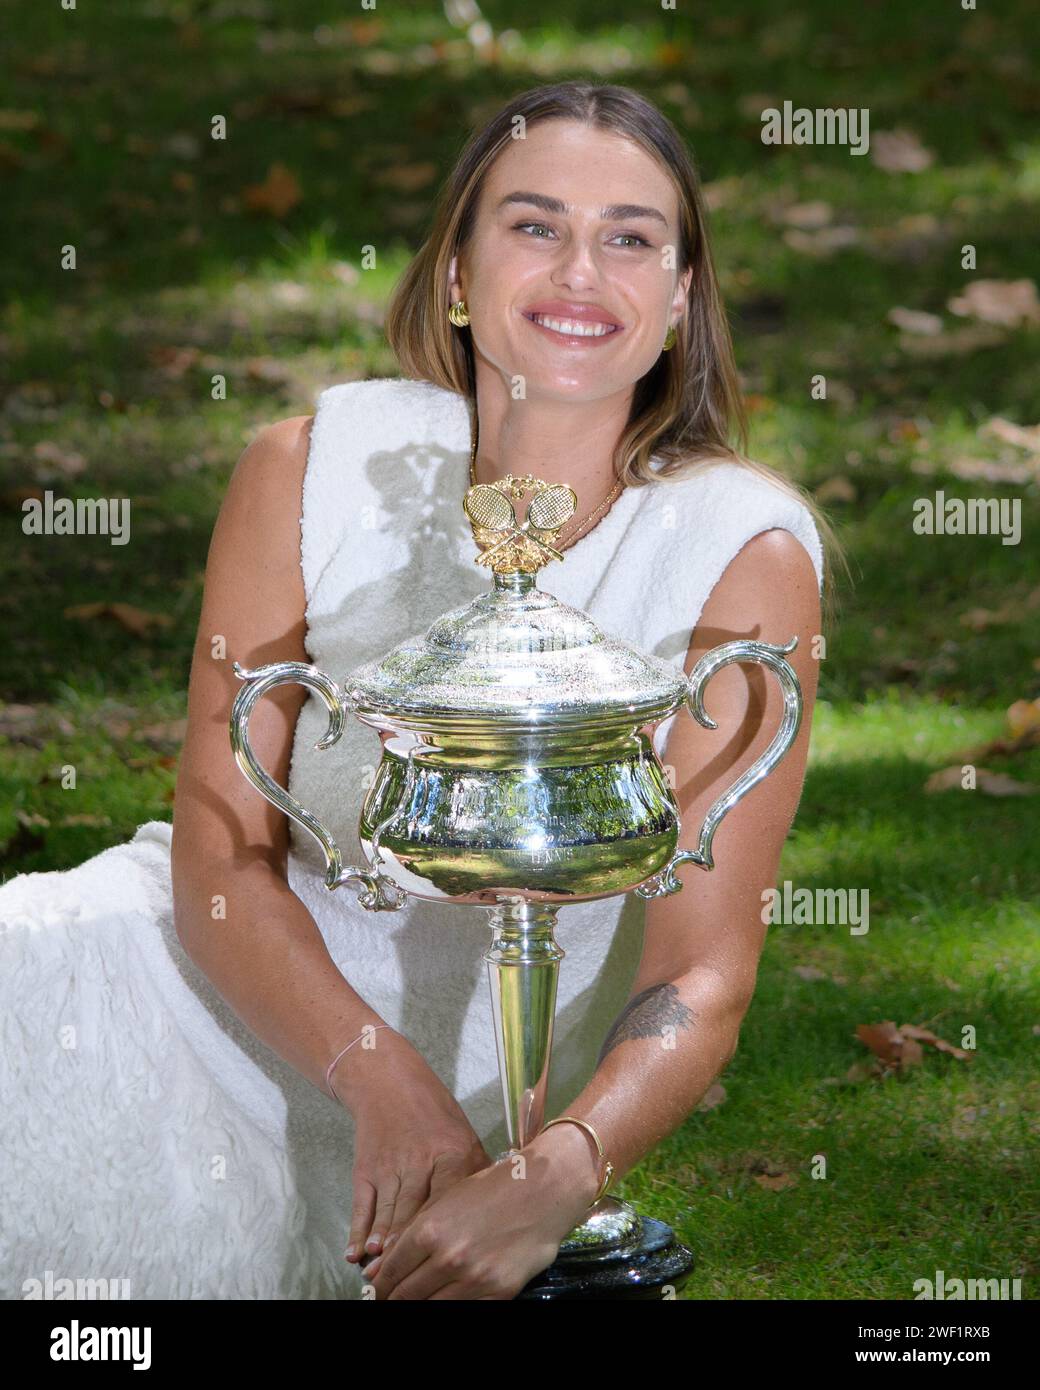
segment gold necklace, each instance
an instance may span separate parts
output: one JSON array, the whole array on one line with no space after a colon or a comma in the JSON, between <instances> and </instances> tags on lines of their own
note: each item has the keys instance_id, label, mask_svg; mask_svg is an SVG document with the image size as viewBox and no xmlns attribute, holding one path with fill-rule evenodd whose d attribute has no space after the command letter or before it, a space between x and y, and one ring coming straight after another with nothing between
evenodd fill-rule
<instances>
[{"instance_id":1,"label":"gold necklace","mask_svg":"<svg viewBox=\"0 0 1040 1390\"><path fill-rule=\"evenodd\" d=\"M580 528L564 542L556 541L556 548L562 551L570 547L584 532L601 512L607 512L625 486L623 480L618 480L611 492L605 500L585 521ZM470 469L469 473L471 486L476 486L475 463L478 441L478 437L475 431L470 456Z\"/></svg>"}]
</instances>

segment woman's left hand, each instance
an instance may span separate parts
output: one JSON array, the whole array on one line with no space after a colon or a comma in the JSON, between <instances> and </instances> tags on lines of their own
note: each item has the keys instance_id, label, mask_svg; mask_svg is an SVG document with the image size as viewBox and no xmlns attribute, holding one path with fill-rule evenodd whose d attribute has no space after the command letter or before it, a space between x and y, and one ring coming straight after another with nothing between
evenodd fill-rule
<instances>
[{"instance_id":1,"label":"woman's left hand","mask_svg":"<svg viewBox=\"0 0 1040 1390\"><path fill-rule=\"evenodd\" d=\"M509 1300L555 1259L560 1242L584 1216L591 1198L586 1188L596 1180L588 1159L584 1160L588 1173L573 1171L561 1163L532 1162L528 1155L523 1177L514 1176L517 1166L507 1158L458 1181L447 1192L420 1209L390 1248L362 1269L363 1277L374 1287L376 1300ZM558 1129L546 1133L545 1140L560 1133Z\"/></svg>"}]
</instances>

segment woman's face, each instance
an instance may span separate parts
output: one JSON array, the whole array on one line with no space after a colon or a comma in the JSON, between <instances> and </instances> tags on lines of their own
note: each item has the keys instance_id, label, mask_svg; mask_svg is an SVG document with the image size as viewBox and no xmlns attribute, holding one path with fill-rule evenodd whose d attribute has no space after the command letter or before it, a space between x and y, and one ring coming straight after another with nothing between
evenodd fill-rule
<instances>
[{"instance_id":1,"label":"woman's face","mask_svg":"<svg viewBox=\"0 0 1040 1390\"><path fill-rule=\"evenodd\" d=\"M451 262L452 298L466 299L475 356L500 371L511 388L513 377L522 376L527 399L537 395L590 401L631 389L657 362L668 327L681 317L692 272L677 271L679 237L678 196L669 178L643 149L629 139L570 120L547 120L528 128L526 138L512 141L489 171L478 205L473 236L461 256Z\"/></svg>"}]
</instances>

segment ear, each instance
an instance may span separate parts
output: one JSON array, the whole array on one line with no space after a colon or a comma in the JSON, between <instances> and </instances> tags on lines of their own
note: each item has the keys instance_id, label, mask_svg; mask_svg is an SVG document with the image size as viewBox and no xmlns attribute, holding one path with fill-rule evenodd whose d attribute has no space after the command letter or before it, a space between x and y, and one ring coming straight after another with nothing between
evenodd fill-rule
<instances>
[{"instance_id":1,"label":"ear","mask_svg":"<svg viewBox=\"0 0 1040 1390\"><path fill-rule=\"evenodd\" d=\"M448 288L449 292L449 301L453 296L453 291L458 291L458 297L463 297L461 293L461 286L458 281L458 256L456 252L451 259L448 271L449 284Z\"/></svg>"},{"instance_id":2,"label":"ear","mask_svg":"<svg viewBox=\"0 0 1040 1390\"><path fill-rule=\"evenodd\" d=\"M672 304L672 309L677 315L680 320L684 313L690 286L692 282L693 269L691 265L679 278Z\"/></svg>"}]
</instances>

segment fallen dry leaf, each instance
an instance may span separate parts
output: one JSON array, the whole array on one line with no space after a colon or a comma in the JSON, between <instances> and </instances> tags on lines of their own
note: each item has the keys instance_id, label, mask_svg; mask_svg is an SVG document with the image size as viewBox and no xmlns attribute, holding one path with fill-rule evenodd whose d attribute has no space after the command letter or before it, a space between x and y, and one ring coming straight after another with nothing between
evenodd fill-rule
<instances>
[{"instance_id":1,"label":"fallen dry leaf","mask_svg":"<svg viewBox=\"0 0 1040 1390\"><path fill-rule=\"evenodd\" d=\"M807 202L791 204L787 206L774 209L771 214L772 220L781 224L807 231L821 228L831 223L833 219L833 210L830 204L822 200L816 200Z\"/></svg>"},{"instance_id":2,"label":"fallen dry leaf","mask_svg":"<svg viewBox=\"0 0 1040 1390\"><path fill-rule=\"evenodd\" d=\"M281 162L275 162L269 168L265 179L262 183L248 186L242 189L242 197L246 207L255 212L268 213L279 219L283 218L302 200L302 191L298 180L289 168Z\"/></svg>"},{"instance_id":3,"label":"fallen dry leaf","mask_svg":"<svg viewBox=\"0 0 1040 1390\"><path fill-rule=\"evenodd\" d=\"M857 1025L856 1035L877 1057L886 1062L898 1062L904 1042L895 1022L891 1020L872 1025Z\"/></svg>"},{"instance_id":4,"label":"fallen dry leaf","mask_svg":"<svg viewBox=\"0 0 1040 1390\"><path fill-rule=\"evenodd\" d=\"M984 480L990 482L1026 485L1040 478L1040 456L1026 460L1014 459L996 460L959 456L945 462L943 466L948 473L966 480Z\"/></svg>"},{"instance_id":5,"label":"fallen dry leaf","mask_svg":"<svg viewBox=\"0 0 1040 1390\"><path fill-rule=\"evenodd\" d=\"M926 793L933 793L962 788L963 765L959 764L942 769L931 774L925 783L923 788Z\"/></svg>"},{"instance_id":6,"label":"fallen dry leaf","mask_svg":"<svg viewBox=\"0 0 1040 1390\"><path fill-rule=\"evenodd\" d=\"M39 706L15 703L9 703L0 706L0 736L9 736L27 728L34 727L40 714Z\"/></svg>"},{"instance_id":7,"label":"fallen dry leaf","mask_svg":"<svg viewBox=\"0 0 1040 1390\"><path fill-rule=\"evenodd\" d=\"M150 363L155 366L167 377L174 380L180 379L189 370L196 365L201 355L201 350L197 347L190 345L181 346L160 344L149 349L147 356Z\"/></svg>"},{"instance_id":8,"label":"fallen dry leaf","mask_svg":"<svg viewBox=\"0 0 1040 1390\"><path fill-rule=\"evenodd\" d=\"M926 148L915 133L904 128L870 132L870 155L875 166L887 172L919 172L931 166L935 157L932 151Z\"/></svg>"},{"instance_id":9,"label":"fallen dry leaf","mask_svg":"<svg viewBox=\"0 0 1040 1390\"><path fill-rule=\"evenodd\" d=\"M883 1073L905 1072L908 1068L922 1065L923 1052L916 1033L924 1031L914 1028L899 1028L889 1019L876 1024L856 1026L856 1037L868 1047L874 1055ZM859 1072L854 1078L850 1073L848 1079L861 1079Z\"/></svg>"},{"instance_id":10,"label":"fallen dry leaf","mask_svg":"<svg viewBox=\"0 0 1040 1390\"><path fill-rule=\"evenodd\" d=\"M153 627L169 627L174 620L168 615L146 611L123 602L95 602L65 608L62 615L66 617L87 620L99 617L112 617L133 635L141 637L147 636Z\"/></svg>"},{"instance_id":11,"label":"fallen dry leaf","mask_svg":"<svg viewBox=\"0 0 1040 1390\"><path fill-rule=\"evenodd\" d=\"M703 1111L713 1109L724 1102L727 1097L727 1092L721 1083L715 1082L708 1089L695 1109Z\"/></svg>"},{"instance_id":12,"label":"fallen dry leaf","mask_svg":"<svg viewBox=\"0 0 1040 1390\"><path fill-rule=\"evenodd\" d=\"M907 333L925 336L935 336L943 331L943 319L937 315L928 312L909 309L901 306L896 306L888 311L886 317L893 325Z\"/></svg>"},{"instance_id":13,"label":"fallen dry leaf","mask_svg":"<svg viewBox=\"0 0 1040 1390\"><path fill-rule=\"evenodd\" d=\"M1040 785L1018 780L1006 774L993 772L983 768L976 768L976 781L977 789L990 796L999 797L1035 795L1040 791Z\"/></svg>"},{"instance_id":14,"label":"fallen dry leaf","mask_svg":"<svg viewBox=\"0 0 1040 1390\"><path fill-rule=\"evenodd\" d=\"M1013 703L1006 712L1006 719L1009 731L1015 739L1019 739L1030 732L1040 730L1040 697L1031 701L1025 700L1020 700Z\"/></svg>"},{"instance_id":15,"label":"fallen dry leaf","mask_svg":"<svg viewBox=\"0 0 1040 1390\"><path fill-rule=\"evenodd\" d=\"M1013 756L1040 746L1040 728L1025 729L1021 735L1011 738L998 738L981 745L969 749L965 749L955 755L960 761L961 766L970 764L976 767L987 758Z\"/></svg>"},{"instance_id":16,"label":"fallen dry leaf","mask_svg":"<svg viewBox=\"0 0 1040 1390\"><path fill-rule=\"evenodd\" d=\"M138 736L149 743L161 744L170 743L182 743L186 735L188 722L186 718L158 723L143 727L138 730Z\"/></svg>"},{"instance_id":17,"label":"fallen dry leaf","mask_svg":"<svg viewBox=\"0 0 1040 1390\"><path fill-rule=\"evenodd\" d=\"M126 766L133 769L140 769L144 768L153 769L159 768L172 769L178 765L178 759L170 754L157 757L132 757L124 760Z\"/></svg>"},{"instance_id":18,"label":"fallen dry leaf","mask_svg":"<svg viewBox=\"0 0 1040 1390\"><path fill-rule=\"evenodd\" d=\"M81 454L64 449L55 442L44 440L35 444L33 450L34 458L53 467L34 470L37 479L59 475L70 478L78 476L83 473L87 466L87 462Z\"/></svg>"},{"instance_id":19,"label":"fallen dry leaf","mask_svg":"<svg viewBox=\"0 0 1040 1390\"><path fill-rule=\"evenodd\" d=\"M814 491L814 497L822 504L837 502L854 502L857 497L857 491L853 483L843 475L836 475L823 481Z\"/></svg>"},{"instance_id":20,"label":"fallen dry leaf","mask_svg":"<svg viewBox=\"0 0 1040 1390\"><path fill-rule=\"evenodd\" d=\"M957 1047L938 1037L933 1031L914 1025L904 1024L899 1026L902 1035L933 1046L939 1051L947 1053L961 1060L971 1060L972 1055L970 1051Z\"/></svg>"},{"instance_id":21,"label":"fallen dry leaf","mask_svg":"<svg viewBox=\"0 0 1040 1390\"><path fill-rule=\"evenodd\" d=\"M1006 340L1002 330L990 324L980 323L975 325L955 329L935 336L901 333L898 344L901 350L909 355L927 359L966 355L984 348L998 346Z\"/></svg>"},{"instance_id":22,"label":"fallen dry leaf","mask_svg":"<svg viewBox=\"0 0 1040 1390\"><path fill-rule=\"evenodd\" d=\"M783 1190L797 1184L797 1176L789 1173L782 1173L774 1176L767 1174L756 1174L753 1179L759 1186L768 1190L777 1191Z\"/></svg>"},{"instance_id":23,"label":"fallen dry leaf","mask_svg":"<svg viewBox=\"0 0 1040 1390\"><path fill-rule=\"evenodd\" d=\"M778 106L778 101L772 94L756 91L752 91L739 96L736 101L736 108L740 114L750 121L759 121L763 111Z\"/></svg>"},{"instance_id":24,"label":"fallen dry leaf","mask_svg":"<svg viewBox=\"0 0 1040 1390\"><path fill-rule=\"evenodd\" d=\"M923 1051L919 1042L911 1038L905 1038L899 1060L899 1066L902 1070L912 1066L922 1065L923 1057Z\"/></svg>"},{"instance_id":25,"label":"fallen dry leaf","mask_svg":"<svg viewBox=\"0 0 1040 1390\"><path fill-rule=\"evenodd\" d=\"M974 769L975 789L986 795L1002 797L1036 794L1040 789L1036 784L1017 780L1005 774L993 772L977 765ZM926 793L933 793L962 788L962 765L955 765L932 774L923 786Z\"/></svg>"},{"instance_id":26,"label":"fallen dry leaf","mask_svg":"<svg viewBox=\"0 0 1040 1390\"><path fill-rule=\"evenodd\" d=\"M978 428L979 435L990 435L1002 441L1022 448L1034 453L1040 453L1040 424L1024 427L1000 417L994 417Z\"/></svg>"},{"instance_id":27,"label":"fallen dry leaf","mask_svg":"<svg viewBox=\"0 0 1040 1390\"><path fill-rule=\"evenodd\" d=\"M1040 606L1040 586L1025 596L1013 598L996 610L981 608L971 609L962 614L960 620L962 624L976 631L984 631L988 626L1013 622L1020 622Z\"/></svg>"},{"instance_id":28,"label":"fallen dry leaf","mask_svg":"<svg viewBox=\"0 0 1040 1390\"><path fill-rule=\"evenodd\" d=\"M783 235L784 242L793 250L816 258L827 258L836 251L858 244L861 239L860 229L851 225L836 225L824 227L814 231L807 231L796 228L789 228Z\"/></svg>"},{"instance_id":29,"label":"fallen dry leaf","mask_svg":"<svg viewBox=\"0 0 1040 1390\"><path fill-rule=\"evenodd\" d=\"M432 183L438 173L438 166L430 160L416 164L408 164L392 163L374 176L374 181L380 185L390 187L397 191L407 193L419 191Z\"/></svg>"},{"instance_id":30,"label":"fallen dry leaf","mask_svg":"<svg viewBox=\"0 0 1040 1390\"><path fill-rule=\"evenodd\" d=\"M744 180L738 175L730 175L702 185L702 193L709 211L714 211L731 204L740 197L744 189ZM755 110L753 117L757 118L760 110L776 104L766 99L763 107Z\"/></svg>"},{"instance_id":31,"label":"fallen dry leaf","mask_svg":"<svg viewBox=\"0 0 1040 1390\"><path fill-rule=\"evenodd\" d=\"M1040 323L1040 303L1035 282L1029 279L1006 281L991 279L980 279L968 283L961 295L953 297L948 301L949 311L963 317L972 317L987 323L1010 327L1026 324Z\"/></svg>"}]
</instances>

